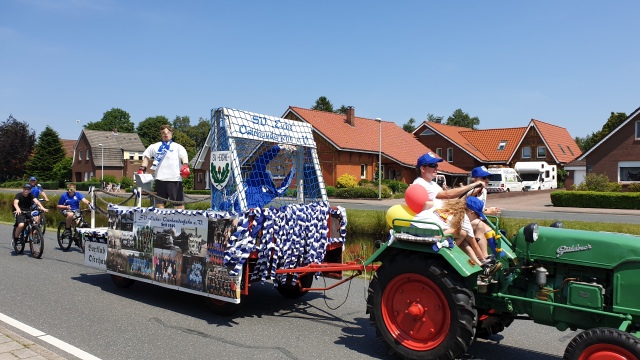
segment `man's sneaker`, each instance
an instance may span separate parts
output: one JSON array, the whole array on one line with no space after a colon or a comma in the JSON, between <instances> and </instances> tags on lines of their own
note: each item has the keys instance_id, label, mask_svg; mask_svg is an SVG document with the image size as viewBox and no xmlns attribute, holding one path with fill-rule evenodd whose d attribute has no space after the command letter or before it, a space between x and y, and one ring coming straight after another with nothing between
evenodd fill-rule
<instances>
[{"instance_id":1,"label":"man's sneaker","mask_svg":"<svg viewBox=\"0 0 640 360\"><path fill-rule=\"evenodd\" d=\"M63 233L63 236L66 237L70 237L71 235L71 230L68 228L66 228Z\"/></svg>"}]
</instances>

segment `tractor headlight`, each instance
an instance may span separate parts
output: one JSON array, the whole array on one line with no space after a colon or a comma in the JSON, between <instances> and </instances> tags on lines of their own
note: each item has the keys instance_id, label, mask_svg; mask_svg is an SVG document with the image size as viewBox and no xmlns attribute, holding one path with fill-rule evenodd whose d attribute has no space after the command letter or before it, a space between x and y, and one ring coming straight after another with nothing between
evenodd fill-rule
<instances>
[{"instance_id":1,"label":"tractor headlight","mask_svg":"<svg viewBox=\"0 0 640 360\"><path fill-rule=\"evenodd\" d=\"M525 241L531 243L535 242L538 238L539 232L538 224L536 223L533 223L526 225L523 230L524 238L525 236Z\"/></svg>"}]
</instances>

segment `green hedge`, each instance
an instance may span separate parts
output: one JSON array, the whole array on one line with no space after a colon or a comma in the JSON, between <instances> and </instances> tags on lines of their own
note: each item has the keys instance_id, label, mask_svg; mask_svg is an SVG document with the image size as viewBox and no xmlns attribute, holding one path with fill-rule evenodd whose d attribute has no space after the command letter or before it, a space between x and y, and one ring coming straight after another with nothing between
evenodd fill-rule
<instances>
[{"instance_id":1,"label":"green hedge","mask_svg":"<svg viewBox=\"0 0 640 360\"><path fill-rule=\"evenodd\" d=\"M551 193L551 200L553 205L557 207L569 207L592 208L627 209L640 209L640 193L622 192L606 192L584 191L570 191L560 190Z\"/></svg>"},{"instance_id":2,"label":"green hedge","mask_svg":"<svg viewBox=\"0 0 640 360\"><path fill-rule=\"evenodd\" d=\"M336 189L335 197L339 198L378 198L378 192L372 188L360 187L356 187L354 188L342 188Z\"/></svg>"}]
</instances>

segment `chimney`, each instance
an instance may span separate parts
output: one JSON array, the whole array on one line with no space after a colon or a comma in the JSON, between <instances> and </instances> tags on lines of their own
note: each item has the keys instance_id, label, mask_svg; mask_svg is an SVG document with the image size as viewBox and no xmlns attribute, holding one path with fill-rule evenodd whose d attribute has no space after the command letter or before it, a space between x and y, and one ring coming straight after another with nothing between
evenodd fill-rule
<instances>
[{"instance_id":1,"label":"chimney","mask_svg":"<svg viewBox=\"0 0 640 360\"><path fill-rule=\"evenodd\" d=\"M355 126L355 110L353 106L348 106L346 112L346 122L351 126Z\"/></svg>"}]
</instances>

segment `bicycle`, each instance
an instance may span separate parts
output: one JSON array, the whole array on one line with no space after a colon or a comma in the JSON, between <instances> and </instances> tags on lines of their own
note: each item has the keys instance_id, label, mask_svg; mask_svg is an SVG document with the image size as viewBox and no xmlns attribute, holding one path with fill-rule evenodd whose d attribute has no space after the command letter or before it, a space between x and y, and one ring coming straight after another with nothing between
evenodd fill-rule
<instances>
[{"instance_id":1,"label":"bicycle","mask_svg":"<svg viewBox=\"0 0 640 360\"><path fill-rule=\"evenodd\" d=\"M41 215L39 219L39 224L41 231L43 235L46 233L46 229L47 225L46 218L44 214ZM44 207L44 202L47 200L42 199L38 199L43 205ZM34 204L32 208L32 210L37 210L37 205Z\"/></svg>"},{"instance_id":2,"label":"bicycle","mask_svg":"<svg viewBox=\"0 0 640 360\"><path fill-rule=\"evenodd\" d=\"M64 251L68 251L74 242L81 250L84 254L85 248L84 239L81 233L76 229L81 228L90 228L89 224L84 220L83 213L91 210L87 209L84 210L74 210L73 219L71 225L71 232L68 236L64 233L66 229L66 221L61 221L59 224L57 234L57 240L60 248Z\"/></svg>"},{"instance_id":3,"label":"bicycle","mask_svg":"<svg viewBox=\"0 0 640 360\"><path fill-rule=\"evenodd\" d=\"M16 254L22 254L24 250L26 242L29 242L31 254L34 258L41 258L44 250L44 239L38 224L33 219L37 216L41 215L42 211L39 210L25 211L25 226L18 239L12 241L12 245ZM16 224L14 224L12 235L12 239L15 232Z\"/></svg>"}]
</instances>

